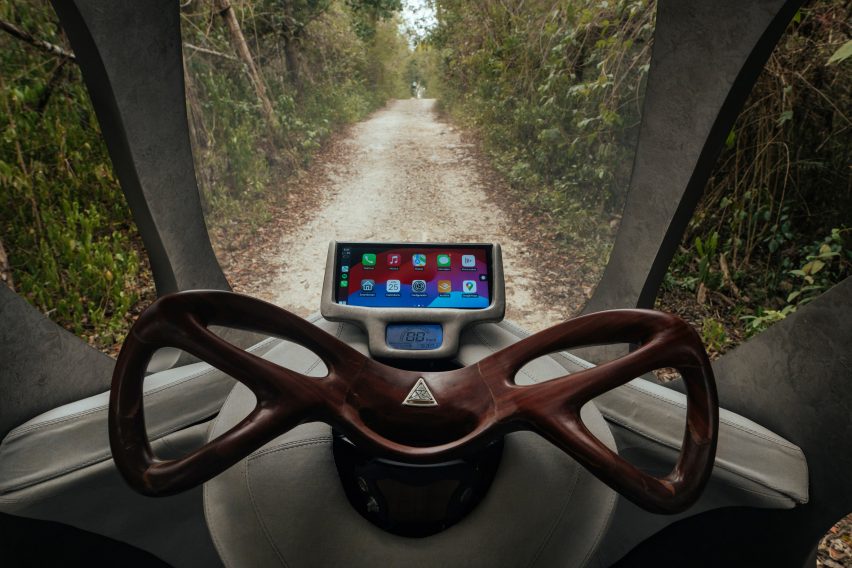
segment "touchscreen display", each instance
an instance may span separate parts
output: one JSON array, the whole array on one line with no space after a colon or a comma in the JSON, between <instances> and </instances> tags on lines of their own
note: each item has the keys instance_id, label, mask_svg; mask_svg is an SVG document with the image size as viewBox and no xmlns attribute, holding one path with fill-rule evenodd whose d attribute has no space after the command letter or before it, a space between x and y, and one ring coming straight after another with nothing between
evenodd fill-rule
<instances>
[{"instance_id":1,"label":"touchscreen display","mask_svg":"<svg viewBox=\"0 0 852 568\"><path fill-rule=\"evenodd\" d=\"M488 308L491 298L491 245L438 245L339 243L337 248L335 300L338 304L369 307L448 308L475 309Z\"/></svg>"}]
</instances>

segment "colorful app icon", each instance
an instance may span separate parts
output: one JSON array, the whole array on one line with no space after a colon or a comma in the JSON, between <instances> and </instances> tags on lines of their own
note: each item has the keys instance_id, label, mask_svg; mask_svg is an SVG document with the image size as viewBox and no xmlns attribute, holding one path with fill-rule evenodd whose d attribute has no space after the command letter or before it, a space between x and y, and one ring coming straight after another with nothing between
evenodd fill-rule
<instances>
[{"instance_id":1,"label":"colorful app icon","mask_svg":"<svg viewBox=\"0 0 852 568\"><path fill-rule=\"evenodd\" d=\"M373 292L375 284L374 280L370 279L361 280L361 292Z\"/></svg>"},{"instance_id":2,"label":"colorful app icon","mask_svg":"<svg viewBox=\"0 0 852 568\"><path fill-rule=\"evenodd\" d=\"M437 257L437 264L438 268L449 268L451 265L451 259L449 254L438 254Z\"/></svg>"},{"instance_id":3,"label":"colorful app icon","mask_svg":"<svg viewBox=\"0 0 852 568\"><path fill-rule=\"evenodd\" d=\"M341 272L344 273L348 273L349 271L349 267L348 265L345 265L341 266Z\"/></svg>"},{"instance_id":4,"label":"colorful app icon","mask_svg":"<svg viewBox=\"0 0 852 568\"><path fill-rule=\"evenodd\" d=\"M426 255L419 253L412 256L412 265L415 267L424 267L426 264Z\"/></svg>"},{"instance_id":5,"label":"colorful app icon","mask_svg":"<svg viewBox=\"0 0 852 568\"><path fill-rule=\"evenodd\" d=\"M341 275L341 278L345 280L348 279L348 273L345 273Z\"/></svg>"},{"instance_id":6,"label":"colorful app icon","mask_svg":"<svg viewBox=\"0 0 852 568\"><path fill-rule=\"evenodd\" d=\"M401 288L401 284L400 280L392 279L386 281L386 289L387 293L396 293L400 292Z\"/></svg>"},{"instance_id":7,"label":"colorful app icon","mask_svg":"<svg viewBox=\"0 0 852 568\"><path fill-rule=\"evenodd\" d=\"M474 255L462 255L462 259L461 261L462 267L468 268L472 268L476 266L476 259Z\"/></svg>"},{"instance_id":8,"label":"colorful app icon","mask_svg":"<svg viewBox=\"0 0 852 568\"><path fill-rule=\"evenodd\" d=\"M341 280L340 283L340 287L348 287L348 281L346 280Z\"/></svg>"},{"instance_id":9,"label":"colorful app icon","mask_svg":"<svg viewBox=\"0 0 852 568\"><path fill-rule=\"evenodd\" d=\"M376 253L364 253L362 256L362 265L366 267L371 267L376 265Z\"/></svg>"},{"instance_id":10,"label":"colorful app icon","mask_svg":"<svg viewBox=\"0 0 852 568\"><path fill-rule=\"evenodd\" d=\"M465 294L475 294L477 291L477 282L474 280L464 280L462 285L462 289Z\"/></svg>"},{"instance_id":11,"label":"colorful app icon","mask_svg":"<svg viewBox=\"0 0 852 568\"><path fill-rule=\"evenodd\" d=\"M452 290L452 284L450 280L439 280L437 285L438 293L441 294L450 294Z\"/></svg>"},{"instance_id":12,"label":"colorful app icon","mask_svg":"<svg viewBox=\"0 0 852 568\"><path fill-rule=\"evenodd\" d=\"M411 289L413 293L424 293L426 290L426 280L413 280L411 284Z\"/></svg>"},{"instance_id":13,"label":"colorful app icon","mask_svg":"<svg viewBox=\"0 0 852 568\"><path fill-rule=\"evenodd\" d=\"M399 266L401 262L401 255L396 253L392 253L387 255L387 262L388 266Z\"/></svg>"}]
</instances>

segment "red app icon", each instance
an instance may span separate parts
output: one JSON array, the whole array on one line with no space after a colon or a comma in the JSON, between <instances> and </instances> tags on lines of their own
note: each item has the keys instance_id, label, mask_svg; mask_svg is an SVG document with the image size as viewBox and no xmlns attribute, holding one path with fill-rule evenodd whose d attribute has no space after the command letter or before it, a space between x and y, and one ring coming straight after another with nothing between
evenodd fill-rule
<instances>
[{"instance_id":1,"label":"red app icon","mask_svg":"<svg viewBox=\"0 0 852 568\"><path fill-rule=\"evenodd\" d=\"M387 264L390 266L399 266L401 261L401 257L399 254L393 253L392 254L388 254L387 259Z\"/></svg>"}]
</instances>

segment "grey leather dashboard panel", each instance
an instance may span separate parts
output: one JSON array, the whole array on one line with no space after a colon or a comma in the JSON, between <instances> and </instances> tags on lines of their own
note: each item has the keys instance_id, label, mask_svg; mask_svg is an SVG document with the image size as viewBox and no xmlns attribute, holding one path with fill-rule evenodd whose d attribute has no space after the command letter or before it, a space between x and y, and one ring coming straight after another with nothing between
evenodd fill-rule
<instances>
[{"instance_id":1,"label":"grey leather dashboard panel","mask_svg":"<svg viewBox=\"0 0 852 568\"><path fill-rule=\"evenodd\" d=\"M799 447L745 417L721 408L719 438L713 480L733 484L748 492L759 491L765 498L764 507L789 508L808 501L808 471L805 456ZM629 452L628 458L650 467L672 466L684 433L686 409L685 395L645 379L638 378L593 400L615 434L620 453ZM528 335L525 331L507 321L496 325L475 326L462 337L460 358L467 365L489 354L488 344L505 343L506 339L500 336L510 334L518 338ZM551 356L569 373L581 371L594 365L569 353L556 353ZM516 381L522 383L530 378L526 374L539 360L535 360L519 371ZM534 369L537 377L554 378L542 373L542 369Z\"/></svg>"},{"instance_id":2,"label":"grey leather dashboard panel","mask_svg":"<svg viewBox=\"0 0 852 568\"><path fill-rule=\"evenodd\" d=\"M107 415L109 391L55 408L32 419L10 431L0 444L0 495L19 490L54 478L111 458L107 427ZM216 414L235 383L234 379L205 363L196 363L150 375L145 381L144 392L146 422L150 439L155 440L209 418ZM256 354L262 355L279 343L278 339L270 338L248 349Z\"/></svg>"}]
</instances>

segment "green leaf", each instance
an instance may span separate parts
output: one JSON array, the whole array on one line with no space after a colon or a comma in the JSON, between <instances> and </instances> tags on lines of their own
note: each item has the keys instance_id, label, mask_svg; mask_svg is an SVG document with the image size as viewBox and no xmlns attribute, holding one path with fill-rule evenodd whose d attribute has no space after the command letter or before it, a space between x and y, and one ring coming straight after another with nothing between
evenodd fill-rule
<instances>
[{"instance_id":1,"label":"green leaf","mask_svg":"<svg viewBox=\"0 0 852 568\"><path fill-rule=\"evenodd\" d=\"M734 146L736 139L736 134L734 129L732 129L729 133L726 139L725 143L725 147L728 149L732 149Z\"/></svg>"},{"instance_id":2,"label":"green leaf","mask_svg":"<svg viewBox=\"0 0 852 568\"><path fill-rule=\"evenodd\" d=\"M824 262L818 260L814 260L807 263L801 270L806 274L811 274L809 275L815 274L821 270L825 266Z\"/></svg>"},{"instance_id":3,"label":"green leaf","mask_svg":"<svg viewBox=\"0 0 852 568\"><path fill-rule=\"evenodd\" d=\"M782 126L786 122L792 120L793 116L793 110L788 110L781 113L777 121L777 126Z\"/></svg>"},{"instance_id":4,"label":"green leaf","mask_svg":"<svg viewBox=\"0 0 852 568\"><path fill-rule=\"evenodd\" d=\"M839 63L847 59L852 56L852 40L849 40L843 45L829 58L827 63L830 64Z\"/></svg>"}]
</instances>

